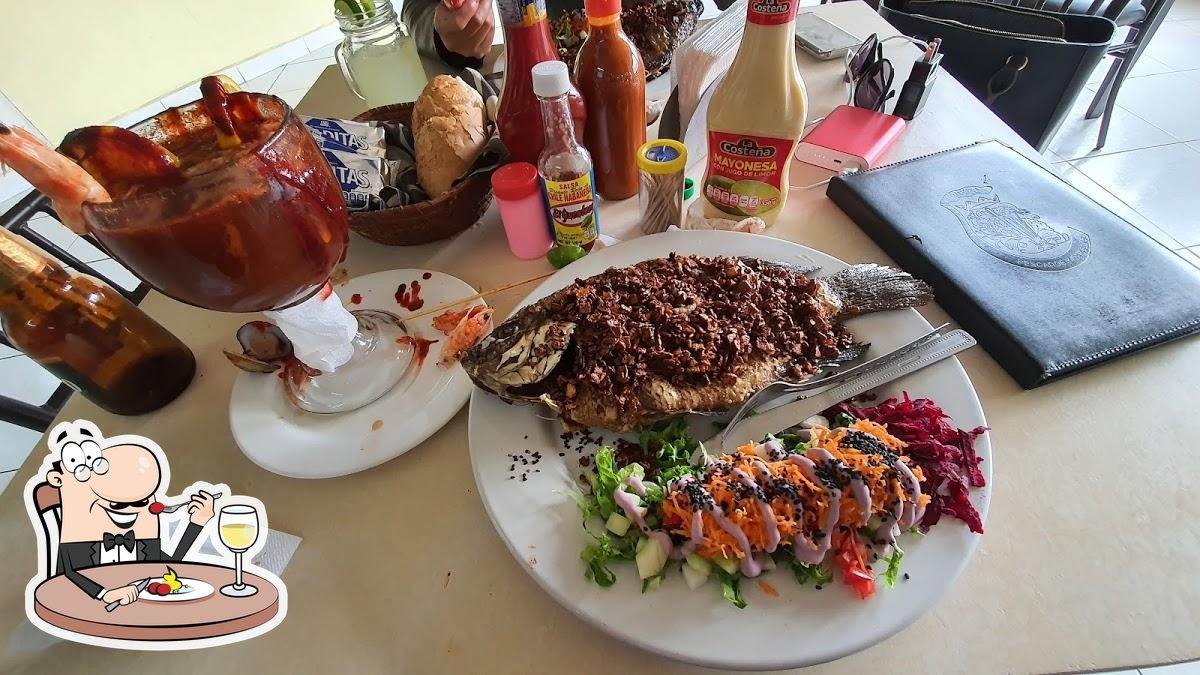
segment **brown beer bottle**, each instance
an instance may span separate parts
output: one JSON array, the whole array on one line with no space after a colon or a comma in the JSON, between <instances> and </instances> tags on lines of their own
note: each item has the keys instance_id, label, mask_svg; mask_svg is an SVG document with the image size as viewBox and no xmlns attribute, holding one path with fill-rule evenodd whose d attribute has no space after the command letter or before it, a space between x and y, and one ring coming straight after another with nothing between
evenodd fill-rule
<instances>
[{"instance_id":1,"label":"brown beer bottle","mask_svg":"<svg viewBox=\"0 0 1200 675\"><path fill-rule=\"evenodd\" d=\"M10 233L0 229L0 328L13 347L21 351L100 407L115 414L132 415L154 411L176 398L189 384L195 372L195 359L187 346L113 289L88 277L70 274L57 263L19 241Z\"/></svg>"}]
</instances>

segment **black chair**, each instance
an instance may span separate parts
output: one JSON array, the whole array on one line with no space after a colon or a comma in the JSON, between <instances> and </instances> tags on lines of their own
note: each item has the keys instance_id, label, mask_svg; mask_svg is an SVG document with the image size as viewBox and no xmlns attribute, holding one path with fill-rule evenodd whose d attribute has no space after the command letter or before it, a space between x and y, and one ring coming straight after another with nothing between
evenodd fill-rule
<instances>
[{"instance_id":1,"label":"black chair","mask_svg":"<svg viewBox=\"0 0 1200 675\"><path fill-rule=\"evenodd\" d=\"M1088 120L1103 116L1095 150L1101 149L1105 144L1118 93L1124 81L1172 6L1175 0L1054 0L1014 1L992 0L1001 4L1068 13L1102 16L1111 20L1120 28L1129 29L1124 42L1109 46L1108 53L1115 58L1085 115Z\"/></svg>"},{"instance_id":2,"label":"black chair","mask_svg":"<svg viewBox=\"0 0 1200 675\"><path fill-rule=\"evenodd\" d=\"M60 262L78 272L98 278L119 292L136 305L144 298L149 289L145 284L140 284L130 292L103 274L56 245L31 227L29 222L40 213L58 219L48 199L36 191L32 191L19 201L6 213L0 216L0 226L26 239ZM35 404L0 395L0 420L36 431L44 432L69 398L73 390L65 384L60 384L56 391L43 404ZM11 347L11 344L0 330L0 343ZM90 237L86 238L99 247Z\"/></svg>"}]
</instances>

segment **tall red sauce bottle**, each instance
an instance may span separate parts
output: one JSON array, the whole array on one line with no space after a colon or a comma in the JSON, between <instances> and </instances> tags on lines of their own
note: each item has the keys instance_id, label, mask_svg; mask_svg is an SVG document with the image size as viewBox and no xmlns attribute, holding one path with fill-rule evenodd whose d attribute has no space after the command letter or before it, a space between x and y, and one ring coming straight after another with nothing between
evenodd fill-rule
<instances>
[{"instance_id":1,"label":"tall red sauce bottle","mask_svg":"<svg viewBox=\"0 0 1200 675\"><path fill-rule=\"evenodd\" d=\"M621 0L584 0L588 24L588 37L581 47L574 65L575 82L583 96L589 112L583 143L591 153L594 163L596 192L605 199L620 200L636 195L640 186L637 159L638 150L646 141L646 80L644 64L636 47L623 31L620 20Z\"/></svg>"},{"instance_id":2,"label":"tall red sauce bottle","mask_svg":"<svg viewBox=\"0 0 1200 675\"><path fill-rule=\"evenodd\" d=\"M498 0L498 7L505 33L506 62L504 83L500 98L497 123L499 135L509 151L513 161L537 164L545 143L540 103L533 90L531 72L534 65L545 61L560 60L551 36L544 0ZM573 85L567 94L577 139L583 137L587 115L584 100Z\"/></svg>"}]
</instances>

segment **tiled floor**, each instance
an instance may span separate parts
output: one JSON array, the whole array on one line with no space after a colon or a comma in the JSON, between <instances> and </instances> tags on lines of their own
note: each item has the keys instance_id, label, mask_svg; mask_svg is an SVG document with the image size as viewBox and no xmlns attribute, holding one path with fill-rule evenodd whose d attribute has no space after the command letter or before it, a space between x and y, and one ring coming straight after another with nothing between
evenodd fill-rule
<instances>
[{"instance_id":1,"label":"tiled floor","mask_svg":"<svg viewBox=\"0 0 1200 675\"><path fill-rule=\"evenodd\" d=\"M1099 151L1093 150L1100 121L1082 119L1091 95L1082 97L1046 153L1067 181L1200 268L1200 222L1193 199L1196 186L1200 186L1200 0L1179 0L1122 89L1106 146ZM247 90L271 92L295 104L330 63L338 31L326 28L225 71ZM54 378L15 352L0 346L0 393L31 401L42 402L56 384ZM41 217L32 227L122 285L137 283L128 271L48 217ZM40 439L40 434L0 423L0 491L4 490L15 471ZM195 87L187 87L113 122L131 124L172 105L196 99ZM1129 671L1117 674L1200 675L1200 662ZM1092 77L1088 87L1097 88L1110 61L1106 60ZM0 214L14 202L0 203Z\"/></svg>"}]
</instances>

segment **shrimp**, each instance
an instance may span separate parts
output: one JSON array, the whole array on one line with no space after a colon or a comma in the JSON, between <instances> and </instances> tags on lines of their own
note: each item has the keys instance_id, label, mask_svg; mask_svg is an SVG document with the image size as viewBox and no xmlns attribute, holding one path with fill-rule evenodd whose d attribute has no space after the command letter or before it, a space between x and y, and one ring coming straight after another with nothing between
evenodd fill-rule
<instances>
[{"instance_id":1,"label":"shrimp","mask_svg":"<svg viewBox=\"0 0 1200 675\"><path fill-rule=\"evenodd\" d=\"M447 340L443 345L439 362L442 367L450 367L455 363L488 332L494 310L486 305L479 305L469 310L450 333Z\"/></svg>"},{"instance_id":2,"label":"shrimp","mask_svg":"<svg viewBox=\"0 0 1200 675\"><path fill-rule=\"evenodd\" d=\"M13 169L49 198L62 223L76 233L83 234L87 232L87 226L82 213L82 205L87 202L103 203L112 201L108 192L100 183L77 164L52 149L31 133L23 129L0 124L0 171L6 166Z\"/></svg>"},{"instance_id":3,"label":"shrimp","mask_svg":"<svg viewBox=\"0 0 1200 675\"><path fill-rule=\"evenodd\" d=\"M456 310L450 309L434 318L431 323L435 329L446 335L450 334L470 311L470 309Z\"/></svg>"}]
</instances>

